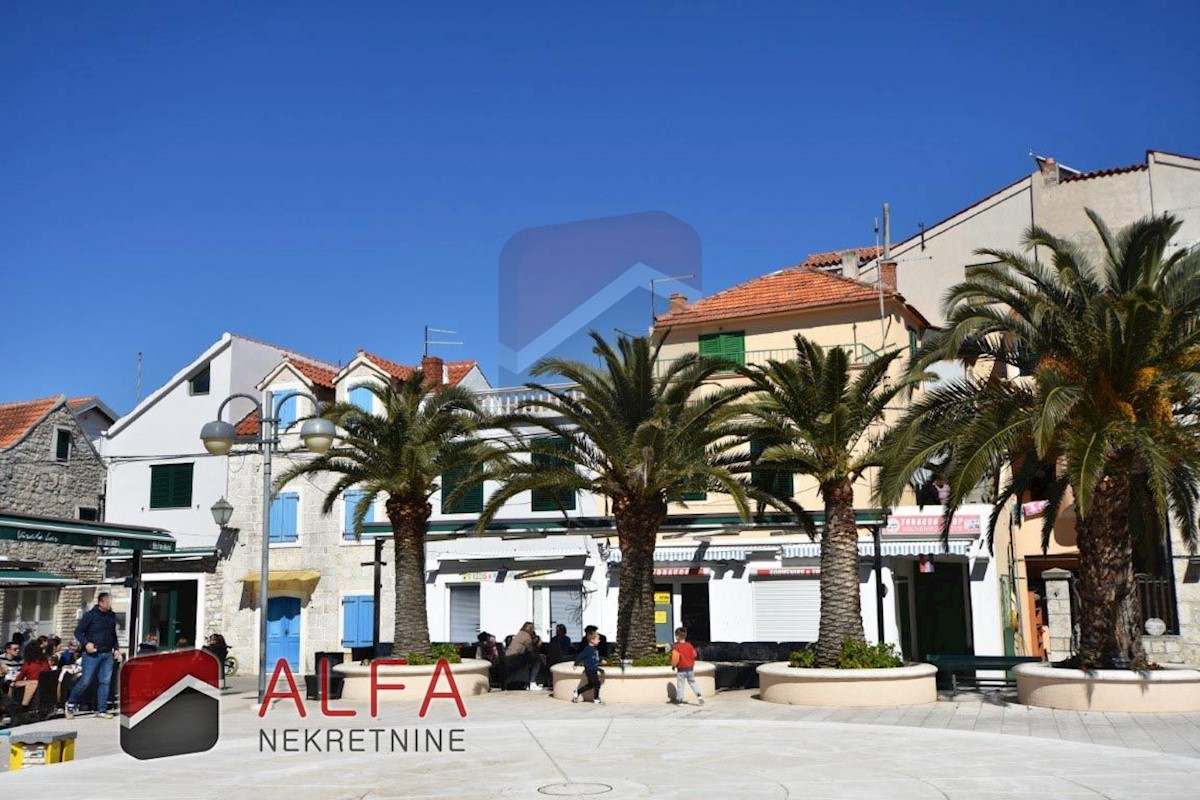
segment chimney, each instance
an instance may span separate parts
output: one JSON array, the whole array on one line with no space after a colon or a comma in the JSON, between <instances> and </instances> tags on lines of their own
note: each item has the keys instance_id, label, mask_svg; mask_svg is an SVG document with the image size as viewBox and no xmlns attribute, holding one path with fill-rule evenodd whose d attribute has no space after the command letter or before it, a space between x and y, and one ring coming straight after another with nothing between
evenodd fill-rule
<instances>
[{"instance_id":1,"label":"chimney","mask_svg":"<svg viewBox=\"0 0 1200 800\"><path fill-rule=\"evenodd\" d=\"M441 385L445 383L444 366L443 358L427 355L422 357L421 366L422 371L425 377L426 386L432 387Z\"/></svg>"},{"instance_id":2,"label":"chimney","mask_svg":"<svg viewBox=\"0 0 1200 800\"><path fill-rule=\"evenodd\" d=\"M1050 184L1058 184L1060 179L1059 166L1053 157L1047 157L1038 161L1039 169L1045 183Z\"/></svg>"},{"instance_id":3,"label":"chimney","mask_svg":"<svg viewBox=\"0 0 1200 800\"><path fill-rule=\"evenodd\" d=\"M884 287L893 290L897 290L897 263L894 261L886 261L879 264L881 282Z\"/></svg>"},{"instance_id":4,"label":"chimney","mask_svg":"<svg viewBox=\"0 0 1200 800\"><path fill-rule=\"evenodd\" d=\"M859 278L859 255L857 250L848 250L841 252L841 262L842 276L856 280Z\"/></svg>"},{"instance_id":5,"label":"chimney","mask_svg":"<svg viewBox=\"0 0 1200 800\"><path fill-rule=\"evenodd\" d=\"M669 312L674 312L683 310L687 305L687 296L681 293L672 293L669 298Z\"/></svg>"}]
</instances>

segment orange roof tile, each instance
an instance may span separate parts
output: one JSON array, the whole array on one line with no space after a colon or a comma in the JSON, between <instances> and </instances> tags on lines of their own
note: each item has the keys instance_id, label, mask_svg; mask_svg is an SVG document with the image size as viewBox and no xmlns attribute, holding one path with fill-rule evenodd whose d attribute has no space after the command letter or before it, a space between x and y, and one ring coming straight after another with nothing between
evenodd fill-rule
<instances>
[{"instance_id":1,"label":"orange roof tile","mask_svg":"<svg viewBox=\"0 0 1200 800\"><path fill-rule=\"evenodd\" d=\"M287 354L284 359L316 386L330 389L334 388L333 378L336 374L336 369L313 362L306 361L294 354Z\"/></svg>"},{"instance_id":2,"label":"orange roof tile","mask_svg":"<svg viewBox=\"0 0 1200 800\"><path fill-rule=\"evenodd\" d=\"M235 425L235 435L238 437L256 437L260 432L261 421L258 409L254 409Z\"/></svg>"},{"instance_id":3,"label":"orange roof tile","mask_svg":"<svg viewBox=\"0 0 1200 800\"><path fill-rule=\"evenodd\" d=\"M89 396L83 396L69 399L68 403L71 408L74 409L90 404L98 399L96 395L91 395Z\"/></svg>"},{"instance_id":4,"label":"orange roof tile","mask_svg":"<svg viewBox=\"0 0 1200 800\"><path fill-rule=\"evenodd\" d=\"M0 450L9 448L18 442L57 405L66 399L62 395L27 401L0 404Z\"/></svg>"},{"instance_id":5,"label":"orange roof tile","mask_svg":"<svg viewBox=\"0 0 1200 800\"><path fill-rule=\"evenodd\" d=\"M667 325L690 324L819 308L878 300L879 290L877 286L837 275L819 267L838 264L842 260L839 252L812 255L799 265L756 278L699 300L678 310L659 316L655 323L656 327ZM860 264L877 256L876 248L858 248ZM898 296L894 289L884 286L884 296L891 299Z\"/></svg>"},{"instance_id":6,"label":"orange roof tile","mask_svg":"<svg viewBox=\"0 0 1200 800\"><path fill-rule=\"evenodd\" d=\"M360 351L361 355L368 359L379 368L397 380L404 380L418 367L412 366L406 366L366 351ZM447 368L449 385L457 385L478 363L475 359L451 362L444 362Z\"/></svg>"}]
</instances>

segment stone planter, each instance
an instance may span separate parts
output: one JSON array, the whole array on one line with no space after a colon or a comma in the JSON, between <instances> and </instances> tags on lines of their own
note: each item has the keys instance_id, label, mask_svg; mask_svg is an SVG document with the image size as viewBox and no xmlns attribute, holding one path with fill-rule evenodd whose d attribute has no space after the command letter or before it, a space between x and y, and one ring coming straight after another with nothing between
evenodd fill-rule
<instances>
[{"instance_id":1,"label":"stone planter","mask_svg":"<svg viewBox=\"0 0 1200 800\"><path fill-rule=\"evenodd\" d=\"M425 666L395 665L382 665L377 672L377 679L380 684L402 684L406 687L402 691L381 689L378 694L379 702L419 702L424 699L434 674L435 664ZM464 659L461 663L449 665L459 692L463 697L485 694L489 691L489 672L491 665L488 661L479 659ZM334 672L345 677L342 693L342 699L369 702L371 698L371 665L342 664L334 667ZM448 690L448 681L443 676L438 682L436 691L443 692Z\"/></svg>"},{"instance_id":2,"label":"stone planter","mask_svg":"<svg viewBox=\"0 0 1200 800\"><path fill-rule=\"evenodd\" d=\"M790 667L787 662L773 662L758 667L761 700L774 703L815 706L861 707L911 705L937 702L936 667L923 663L883 669L823 669Z\"/></svg>"},{"instance_id":3,"label":"stone planter","mask_svg":"<svg viewBox=\"0 0 1200 800\"><path fill-rule=\"evenodd\" d=\"M601 676L601 697L606 704L643 703L666 703L675 699L676 673L671 667L628 667L612 666L603 668L605 673ZM575 667L568 661L551 666L554 699L570 701L573 691L586 683L582 667ZM697 662L695 666L696 681L704 698L711 699L716 692L715 683L716 666L707 662ZM689 686L685 682L684 697L689 702L695 702Z\"/></svg>"},{"instance_id":4,"label":"stone planter","mask_svg":"<svg viewBox=\"0 0 1200 800\"><path fill-rule=\"evenodd\" d=\"M1144 672L1125 670L1105 670L1087 671L1054 667L1047 664L1028 663L1016 666L1013 671L1017 681L1019 703L1028 705L1080 711L1143 712L1200 712L1200 669L1167 669Z\"/></svg>"}]
</instances>

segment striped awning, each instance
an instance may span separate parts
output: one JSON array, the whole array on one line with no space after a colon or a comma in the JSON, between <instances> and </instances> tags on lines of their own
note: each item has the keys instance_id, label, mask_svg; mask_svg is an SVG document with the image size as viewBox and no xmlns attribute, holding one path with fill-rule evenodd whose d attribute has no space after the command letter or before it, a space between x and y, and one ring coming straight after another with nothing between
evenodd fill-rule
<instances>
[{"instance_id":1,"label":"striped awning","mask_svg":"<svg viewBox=\"0 0 1200 800\"><path fill-rule=\"evenodd\" d=\"M717 561L745 561L747 557L747 547L727 546L707 547L703 544L692 546L667 546L654 548L654 563L699 563ZM608 563L622 563L622 554L620 550L614 548L608 552L607 559Z\"/></svg>"},{"instance_id":2,"label":"striped awning","mask_svg":"<svg viewBox=\"0 0 1200 800\"><path fill-rule=\"evenodd\" d=\"M918 556L922 554L936 555L944 554L968 556L975 540L953 540L948 543L949 547L948 552L943 546L940 540L921 540L917 541L882 541L881 556ZM807 542L784 545L782 552L783 558L815 558L820 556L821 547L819 542ZM858 553L860 557L874 557L874 547L871 541L858 542Z\"/></svg>"}]
</instances>

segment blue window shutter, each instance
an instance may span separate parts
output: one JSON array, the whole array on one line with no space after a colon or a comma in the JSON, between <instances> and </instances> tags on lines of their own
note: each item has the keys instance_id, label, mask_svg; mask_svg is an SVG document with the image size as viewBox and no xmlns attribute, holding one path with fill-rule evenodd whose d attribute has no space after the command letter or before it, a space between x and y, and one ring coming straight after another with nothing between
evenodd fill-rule
<instances>
[{"instance_id":1,"label":"blue window shutter","mask_svg":"<svg viewBox=\"0 0 1200 800\"><path fill-rule=\"evenodd\" d=\"M369 413L372 411L374 396L368 387L362 386L356 386L350 390L349 397L349 402L354 405Z\"/></svg>"},{"instance_id":2,"label":"blue window shutter","mask_svg":"<svg viewBox=\"0 0 1200 800\"><path fill-rule=\"evenodd\" d=\"M351 541L354 537L353 530L353 517L355 507L362 496L362 492L357 490L349 490L344 493L345 514L344 515L344 538Z\"/></svg>"},{"instance_id":3,"label":"blue window shutter","mask_svg":"<svg viewBox=\"0 0 1200 800\"><path fill-rule=\"evenodd\" d=\"M279 494L272 502L270 526L270 542L297 542L297 522L298 494L292 493Z\"/></svg>"},{"instance_id":4,"label":"blue window shutter","mask_svg":"<svg viewBox=\"0 0 1200 800\"><path fill-rule=\"evenodd\" d=\"M343 630L342 647L363 647L372 645L374 604L372 595L360 595L358 596L347 596L342 599L343 613Z\"/></svg>"},{"instance_id":5,"label":"blue window shutter","mask_svg":"<svg viewBox=\"0 0 1200 800\"><path fill-rule=\"evenodd\" d=\"M358 602L360 598L356 596L342 597L343 619L343 637L341 643L343 647L356 647L357 638Z\"/></svg>"},{"instance_id":6,"label":"blue window shutter","mask_svg":"<svg viewBox=\"0 0 1200 800\"><path fill-rule=\"evenodd\" d=\"M276 414L279 418L279 426L281 431L296 422L297 414L297 400L287 400L296 393L292 391L284 391L276 394L274 399Z\"/></svg>"},{"instance_id":7,"label":"blue window shutter","mask_svg":"<svg viewBox=\"0 0 1200 800\"><path fill-rule=\"evenodd\" d=\"M358 620L359 640L359 646L370 646L372 643L374 608L374 598L370 595L365 596L361 596L358 606L359 622Z\"/></svg>"}]
</instances>

